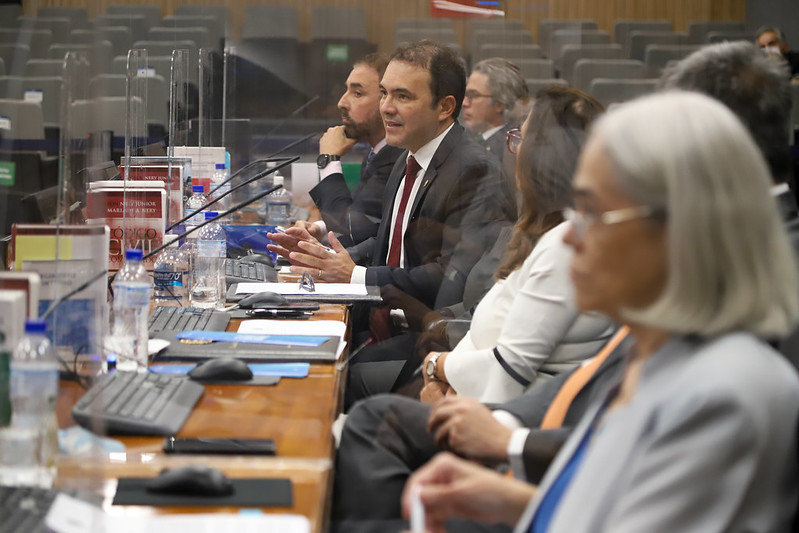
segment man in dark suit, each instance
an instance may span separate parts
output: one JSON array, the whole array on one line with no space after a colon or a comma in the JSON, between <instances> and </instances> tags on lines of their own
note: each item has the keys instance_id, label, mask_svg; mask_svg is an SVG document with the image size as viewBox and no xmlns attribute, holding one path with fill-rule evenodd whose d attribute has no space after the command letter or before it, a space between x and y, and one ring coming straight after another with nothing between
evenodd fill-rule
<instances>
[{"instance_id":1,"label":"man in dark suit","mask_svg":"<svg viewBox=\"0 0 799 533\"><path fill-rule=\"evenodd\" d=\"M394 53L381 82L381 111L388 144L406 149L404 156L398 159L389 178L384 197L382 219L376 236L346 249L332 233L328 235L333 253L320 247L298 228L291 228L284 234L270 234L269 238L277 243L269 248L289 258L295 272L308 272L325 282L348 282L381 286L392 285L431 307L436 304L438 292L451 259L456 257L459 268L468 271L481 255L461 245L472 228L489 228L494 221L506 221L510 211L507 198L503 197L498 164L475 142L471 140L457 121L465 89L465 73L460 59L449 49L427 40L399 47ZM462 300L462 291L452 291L451 302L438 302L444 305Z\"/></svg>"},{"instance_id":2,"label":"man in dark suit","mask_svg":"<svg viewBox=\"0 0 799 533\"><path fill-rule=\"evenodd\" d=\"M382 212L383 195L391 169L403 150L386 144L385 131L379 111L380 93L379 84L389 59L381 54L370 54L355 63L346 83L346 90L338 102L343 124L329 128L320 140L320 154L317 160L321 182L309 191L323 218L313 223L298 221L296 225L305 229L316 238L322 240L329 230L334 232L345 247L351 246L376 235ZM357 142L368 142L371 148L361 164L361 179L356 189L351 193L344 179L341 159Z\"/></svg>"},{"instance_id":3,"label":"man in dark suit","mask_svg":"<svg viewBox=\"0 0 799 533\"><path fill-rule=\"evenodd\" d=\"M358 403L351 412L345 424L337 454L333 512L334 520L356 524L362 521L387 521L400 519L400 497L408 476L444 449L461 456L490 465L510 463L515 476L536 484L590 404L616 382L623 370L624 355L629 350L631 341L624 330L613 342L616 346L572 399L559 428L539 429L553 400L575 372L560 374L532 388L524 394L499 406L486 407L469 398L448 398L434 407L399 395L380 395Z\"/></svg>"},{"instance_id":4,"label":"man in dark suit","mask_svg":"<svg viewBox=\"0 0 799 533\"><path fill-rule=\"evenodd\" d=\"M528 100L528 89L518 67L505 59L499 58L490 58L476 63L468 80L464 99L462 116L465 127L476 136L477 141L481 144L501 163L506 149L506 134L509 129L520 126L520 123L513 124L513 117L521 114L513 112L517 106L524 107Z\"/></svg>"}]
</instances>

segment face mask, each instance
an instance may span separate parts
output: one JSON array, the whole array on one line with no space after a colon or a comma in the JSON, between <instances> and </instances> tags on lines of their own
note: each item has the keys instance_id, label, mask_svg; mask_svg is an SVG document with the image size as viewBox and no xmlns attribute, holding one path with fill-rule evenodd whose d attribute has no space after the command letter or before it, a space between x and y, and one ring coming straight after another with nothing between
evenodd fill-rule
<instances>
[{"instance_id":1,"label":"face mask","mask_svg":"<svg viewBox=\"0 0 799 533\"><path fill-rule=\"evenodd\" d=\"M768 54L771 55L782 56L782 54L780 48L775 46L770 46L772 47L766 47L762 49Z\"/></svg>"}]
</instances>

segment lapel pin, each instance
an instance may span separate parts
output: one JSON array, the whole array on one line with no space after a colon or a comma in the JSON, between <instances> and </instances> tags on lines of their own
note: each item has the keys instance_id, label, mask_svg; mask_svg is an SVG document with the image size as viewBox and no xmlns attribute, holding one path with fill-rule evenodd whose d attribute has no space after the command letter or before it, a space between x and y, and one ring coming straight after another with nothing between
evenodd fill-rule
<instances>
[{"instance_id":1,"label":"lapel pin","mask_svg":"<svg viewBox=\"0 0 799 533\"><path fill-rule=\"evenodd\" d=\"M423 187L427 187L428 183L429 185L429 180L425 180L424 184L423 182Z\"/></svg>"}]
</instances>

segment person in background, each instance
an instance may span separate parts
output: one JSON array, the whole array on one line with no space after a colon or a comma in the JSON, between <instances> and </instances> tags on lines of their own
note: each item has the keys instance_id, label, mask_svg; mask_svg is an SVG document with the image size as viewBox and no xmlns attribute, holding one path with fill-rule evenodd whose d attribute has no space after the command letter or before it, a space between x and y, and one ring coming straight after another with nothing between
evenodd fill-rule
<instances>
[{"instance_id":1,"label":"person in background","mask_svg":"<svg viewBox=\"0 0 799 533\"><path fill-rule=\"evenodd\" d=\"M677 89L701 92L720 101L733 111L744 124L763 154L771 172L772 182L771 191L787 230L795 255L799 260L799 212L795 192L790 189L789 184L793 166L789 152L791 95L785 64L763 54L753 44L742 41L721 43L705 46L666 70L659 81L662 90ZM799 368L799 328L780 344L780 350Z\"/></svg>"},{"instance_id":2,"label":"person in background","mask_svg":"<svg viewBox=\"0 0 799 533\"><path fill-rule=\"evenodd\" d=\"M648 532L787 531L797 499L796 419L799 414L799 376L763 339L786 334L799 318L799 283L788 239L769 193L770 177L763 156L740 121L724 105L702 94L670 91L621 105L596 122L574 179L575 211L567 213L571 226L563 239L574 249L571 273L580 310L600 312L628 325L634 342L627 354L623 374L588 410L537 487L498 474L449 455L440 455L410 477L403 495L403 512L409 513L413 494L418 490L430 531L441 531L447 519L458 516L514 525L518 533Z\"/></svg>"},{"instance_id":3,"label":"person in background","mask_svg":"<svg viewBox=\"0 0 799 533\"><path fill-rule=\"evenodd\" d=\"M506 135L509 129L520 126L509 122L517 105L524 106L529 98L527 86L518 67L507 60L500 58L489 58L477 63L468 77L462 111L463 124L469 131L476 135L477 141L501 162L506 149Z\"/></svg>"},{"instance_id":4,"label":"person in background","mask_svg":"<svg viewBox=\"0 0 799 533\"><path fill-rule=\"evenodd\" d=\"M781 57L788 63L790 70L790 77L794 78L799 76L799 53L789 49L788 43L780 29L773 27L763 26L757 30L755 41L758 47L765 50L770 54Z\"/></svg>"},{"instance_id":5,"label":"person in background","mask_svg":"<svg viewBox=\"0 0 799 533\"><path fill-rule=\"evenodd\" d=\"M346 81L346 90L339 100L338 105L343 124L329 128L319 141L320 154L317 160L321 181L310 191L310 195L320 212L322 219L314 222L298 221L295 225L305 229L316 238L322 240L328 231L334 231L344 246L351 246L376 235L382 211L383 194L390 172L403 149L386 145L385 132L379 110L380 96L379 84L389 59L381 54L370 54L355 63ZM352 149L357 142L367 142L371 148L361 164L361 177L356 189L351 193L344 179L341 158Z\"/></svg>"}]
</instances>

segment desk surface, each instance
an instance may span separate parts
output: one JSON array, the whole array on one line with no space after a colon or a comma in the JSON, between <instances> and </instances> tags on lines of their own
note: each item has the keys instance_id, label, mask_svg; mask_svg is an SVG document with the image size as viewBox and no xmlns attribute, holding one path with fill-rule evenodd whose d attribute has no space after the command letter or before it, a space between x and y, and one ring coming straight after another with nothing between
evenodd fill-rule
<instances>
[{"instance_id":1,"label":"desk surface","mask_svg":"<svg viewBox=\"0 0 799 533\"><path fill-rule=\"evenodd\" d=\"M58 462L58 485L65 487L80 488L103 494L105 510L116 513L235 511L226 508L173 507L151 508L110 506L118 477L143 477L155 475L164 468L188 464L199 463L218 468L231 477L288 477L294 482L294 505L290 508L264 508L263 512L303 514L310 519L313 531L322 532L326 525L332 482L331 473L334 449L331 427L340 410L343 391L343 364L312 364L308 378L298 379L284 378L275 386L206 385L206 392L179 433L183 437L209 437L272 438L276 441L277 457L241 456L208 456L166 455L161 452L162 437L115 437L126 445L126 453L108 456L67 458ZM58 414L60 428L74 425L70 412L72 407L84 392L75 382L62 382L59 395ZM322 305L314 319L347 321L347 308L337 305ZM239 321L232 321L229 330L237 329Z\"/></svg>"}]
</instances>

